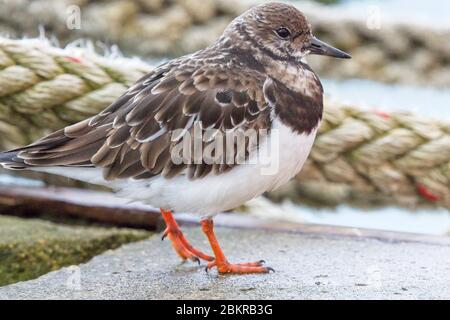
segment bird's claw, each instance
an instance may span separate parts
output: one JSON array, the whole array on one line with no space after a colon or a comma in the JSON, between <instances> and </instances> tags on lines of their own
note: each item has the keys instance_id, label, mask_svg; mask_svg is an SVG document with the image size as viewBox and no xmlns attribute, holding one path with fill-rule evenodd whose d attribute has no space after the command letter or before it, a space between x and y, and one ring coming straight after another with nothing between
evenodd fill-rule
<instances>
[{"instance_id":1,"label":"bird's claw","mask_svg":"<svg viewBox=\"0 0 450 320\"><path fill-rule=\"evenodd\" d=\"M263 266L265 262L264 260L260 260L256 262L240 263L232 264L226 261L227 262L217 263L214 259L214 261L209 262L205 268L205 272L207 272L214 267L217 267L218 272L221 274L231 273L236 274L260 273L266 273L275 272L274 268Z\"/></svg>"},{"instance_id":2,"label":"bird's claw","mask_svg":"<svg viewBox=\"0 0 450 320\"><path fill-rule=\"evenodd\" d=\"M168 236L169 232L168 227L163 233L163 235L161 237L161 241L165 241L163 240Z\"/></svg>"},{"instance_id":3,"label":"bird's claw","mask_svg":"<svg viewBox=\"0 0 450 320\"><path fill-rule=\"evenodd\" d=\"M191 259L193 262L197 262L199 266L201 263L200 259L196 256L192 256Z\"/></svg>"}]
</instances>

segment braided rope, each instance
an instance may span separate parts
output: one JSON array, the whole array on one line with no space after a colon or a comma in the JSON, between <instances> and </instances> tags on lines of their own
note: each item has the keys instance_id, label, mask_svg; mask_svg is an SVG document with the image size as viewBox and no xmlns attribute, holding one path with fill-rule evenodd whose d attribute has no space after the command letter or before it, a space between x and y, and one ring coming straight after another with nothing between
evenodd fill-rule
<instances>
[{"instance_id":1,"label":"braided rope","mask_svg":"<svg viewBox=\"0 0 450 320\"><path fill-rule=\"evenodd\" d=\"M407 112L394 112L389 114L373 111L366 111L327 100L324 120L309 160L294 183L272 194L274 198L290 196L295 199L299 197L324 203L340 203L346 201L360 201L373 202L387 199L406 205L416 205L420 203L428 203L450 208L449 188L450 184L450 124L428 119ZM0 148L4 149L29 143L49 131L80 120L98 112L116 99L135 80L150 70L150 66L138 60L102 57L88 50L76 48L59 49L51 46L46 41L32 40L13 40L0 38Z\"/></svg>"},{"instance_id":2,"label":"braided rope","mask_svg":"<svg viewBox=\"0 0 450 320\"><path fill-rule=\"evenodd\" d=\"M156 0L132 0L126 1L34 0L4 1L0 0L0 31L18 38L24 34L37 35L38 26L42 26L66 44L80 38L100 40L106 39L117 44L127 53L142 56L159 56L177 55L198 50L213 42L223 31L228 22L251 6L266 1L260 0L174 0L170 1ZM336 63L330 59L315 58L311 57L310 62L314 70L326 75L335 77L373 79L378 81L423 84L444 87L450 85L450 30L431 26L414 25L415 20L410 23L389 21L383 18L383 24L378 28L369 29L365 17L353 17L344 11L337 12L326 6L316 6L301 2L292 2L305 12L309 19L317 36L339 48L352 54L353 59L342 63ZM75 4L81 9L80 29L67 29L66 23L69 19L69 9Z\"/></svg>"},{"instance_id":3,"label":"braided rope","mask_svg":"<svg viewBox=\"0 0 450 320\"><path fill-rule=\"evenodd\" d=\"M2 135L0 146L6 148L30 142L49 131L57 129L98 112L117 98L129 86L137 79L152 68L138 60L124 59L110 59L97 55L90 51L75 48L63 50L50 46L46 41L32 40L12 40L0 38L0 131Z\"/></svg>"},{"instance_id":4,"label":"braided rope","mask_svg":"<svg viewBox=\"0 0 450 320\"><path fill-rule=\"evenodd\" d=\"M390 200L409 206L414 206L421 202L434 202L450 209L450 125L445 123L404 112L394 112L389 114L375 111L363 111L352 106L340 105L334 102L326 104L324 121L321 127L309 160L292 187L299 195L331 204L364 199L373 202ZM278 198L283 192L277 194Z\"/></svg>"}]
</instances>

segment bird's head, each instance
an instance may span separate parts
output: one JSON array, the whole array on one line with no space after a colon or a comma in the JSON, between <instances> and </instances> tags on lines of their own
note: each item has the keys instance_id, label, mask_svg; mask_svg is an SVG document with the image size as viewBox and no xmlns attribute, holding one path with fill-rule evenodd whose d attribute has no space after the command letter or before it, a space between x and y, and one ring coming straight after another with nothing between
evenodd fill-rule
<instances>
[{"instance_id":1,"label":"bird's head","mask_svg":"<svg viewBox=\"0 0 450 320\"><path fill-rule=\"evenodd\" d=\"M272 56L276 59L287 60L300 60L308 54L326 55L331 57L349 59L350 55L321 41L312 35L311 27L304 14L292 5L281 3L269 3L257 6L249 10L235 20L230 26L230 31L237 32L248 42L253 46Z\"/></svg>"}]
</instances>

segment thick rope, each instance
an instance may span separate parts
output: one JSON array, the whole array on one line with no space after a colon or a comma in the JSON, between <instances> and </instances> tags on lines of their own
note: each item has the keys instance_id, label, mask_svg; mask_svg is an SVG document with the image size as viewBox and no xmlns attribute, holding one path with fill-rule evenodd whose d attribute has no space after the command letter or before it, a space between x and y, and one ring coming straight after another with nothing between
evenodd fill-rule
<instances>
[{"instance_id":1,"label":"thick rope","mask_svg":"<svg viewBox=\"0 0 450 320\"><path fill-rule=\"evenodd\" d=\"M327 103L325 110L325 118L307 164L294 183L283 190L323 203L334 204L351 201L376 204L387 200L412 207L420 203L437 203L450 209L450 124L424 118L410 113L400 112L387 113L375 111L364 111L352 106L339 105L338 103ZM283 191L278 191L277 196L283 195Z\"/></svg>"},{"instance_id":2,"label":"thick rope","mask_svg":"<svg viewBox=\"0 0 450 320\"><path fill-rule=\"evenodd\" d=\"M6 148L27 143L37 138L50 130L55 130L73 122L81 120L101 110L116 99L128 86L152 68L138 60L124 59L108 59L95 54L90 50L69 49L63 50L50 46L46 41L32 40L12 40L0 38L0 131L2 135L0 146Z\"/></svg>"},{"instance_id":3,"label":"thick rope","mask_svg":"<svg viewBox=\"0 0 450 320\"><path fill-rule=\"evenodd\" d=\"M30 0L4 1L0 0L0 32L20 38L23 34L37 35L39 25L66 44L80 38L110 41L117 44L128 54L135 54L141 56L176 56L203 48L215 40L222 32L229 21L250 7L265 0L175 0L169 1L153 0L103 1L57 0ZM320 38L352 54L353 59L342 63L336 63L330 59L309 59L315 71L328 76L350 78L358 77L381 81L446 86L450 85L450 30L440 29L429 26L415 25L412 19L409 24L388 21L384 15L380 21L372 21L368 16L354 17L341 10L337 12L326 6L317 6L300 1L292 2L309 16L315 34ZM73 4L78 6L80 13L79 28L68 28L67 23L74 22Z\"/></svg>"},{"instance_id":4,"label":"thick rope","mask_svg":"<svg viewBox=\"0 0 450 320\"><path fill-rule=\"evenodd\" d=\"M334 204L346 201L361 201L370 202L387 199L394 202L409 205L427 203L450 208L449 188L450 184L450 124L428 119L407 112L394 112L389 114L373 111L363 111L357 108L327 101L325 109L325 117L308 163L294 183L271 195L276 198L290 196L294 199L305 198L321 203ZM46 41L32 40L13 40L0 38L0 148L5 149L31 142L44 134L97 113L117 98L130 84L152 68L141 61L122 58L101 57L90 50L75 48L60 49L50 46Z\"/></svg>"}]
</instances>

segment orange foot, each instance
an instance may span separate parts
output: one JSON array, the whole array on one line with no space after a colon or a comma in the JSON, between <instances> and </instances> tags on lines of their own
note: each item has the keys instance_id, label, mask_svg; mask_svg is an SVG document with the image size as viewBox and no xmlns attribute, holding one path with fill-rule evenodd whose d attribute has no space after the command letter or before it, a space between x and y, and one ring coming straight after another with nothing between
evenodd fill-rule
<instances>
[{"instance_id":1,"label":"orange foot","mask_svg":"<svg viewBox=\"0 0 450 320\"><path fill-rule=\"evenodd\" d=\"M207 271L215 266L220 274L232 273L237 274L260 273L269 273L270 271L274 272L274 268L263 266L264 260L261 260L257 262L253 262L233 264L229 263L224 254L215 236L213 228L213 221L210 219L205 219L201 221L201 223L203 232L205 233L209 241L215 256L215 260L208 263L206 270Z\"/></svg>"},{"instance_id":2,"label":"orange foot","mask_svg":"<svg viewBox=\"0 0 450 320\"><path fill-rule=\"evenodd\" d=\"M214 258L210 256L205 254L192 246L184 236L176 221L173 216L171 211L160 209L163 218L166 224L166 228L163 234L162 239L163 240L168 236L174 248L178 255L184 260L189 260L200 263L200 259L213 262Z\"/></svg>"}]
</instances>

